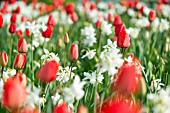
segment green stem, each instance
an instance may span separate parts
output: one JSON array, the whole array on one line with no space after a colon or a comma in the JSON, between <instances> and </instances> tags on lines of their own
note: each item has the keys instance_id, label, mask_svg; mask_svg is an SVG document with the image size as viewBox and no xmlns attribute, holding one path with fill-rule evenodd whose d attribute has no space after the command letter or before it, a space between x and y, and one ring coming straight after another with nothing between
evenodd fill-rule
<instances>
[{"instance_id":1,"label":"green stem","mask_svg":"<svg viewBox=\"0 0 170 113\"><path fill-rule=\"evenodd\" d=\"M98 48L98 52L97 50L98 57L100 57L101 47L102 43L101 30L99 28L99 35Z\"/></svg>"},{"instance_id":2,"label":"green stem","mask_svg":"<svg viewBox=\"0 0 170 113\"><path fill-rule=\"evenodd\" d=\"M10 43L11 41L10 48L10 59L9 66L12 67L12 59L13 47L13 35L11 33L11 39Z\"/></svg>"},{"instance_id":3,"label":"green stem","mask_svg":"<svg viewBox=\"0 0 170 113\"><path fill-rule=\"evenodd\" d=\"M32 76L32 81L34 84L34 75L33 62L33 35L31 35L31 64Z\"/></svg>"},{"instance_id":4,"label":"green stem","mask_svg":"<svg viewBox=\"0 0 170 113\"><path fill-rule=\"evenodd\" d=\"M97 89L98 85L97 80L97 76L96 79L94 94L94 112L92 113L96 113L96 107L97 105L96 100L97 102L96 97Z\"/></svg>"},{"instance_id":5,"label":"green stem","mask_svg":"<svg viewBox=\"0 0 170 113\"><path fill-rule=\"evenodd\" d=\"M1 79L3 76L4 66L2 66L1 75Z\"/></svg>"},{"instance_id":6,"label":"green stem","mask_svg":"<svg viewBox=\"0 0 170 113\"><path fill-rule=\"evenodd\" d=\"M64 68L66 65L67 53L67 44L65 44L65 48L64 57Z\"/></svg>"}]
</instances>

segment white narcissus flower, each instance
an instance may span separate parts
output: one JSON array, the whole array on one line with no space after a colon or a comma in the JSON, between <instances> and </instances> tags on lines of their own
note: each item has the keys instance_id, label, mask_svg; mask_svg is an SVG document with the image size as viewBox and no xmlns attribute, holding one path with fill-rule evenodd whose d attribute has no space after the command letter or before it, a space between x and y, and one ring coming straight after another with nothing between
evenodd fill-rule
<instances>
[{"instance_id":1,"label":"white narcissus flower","mask_svg":"<svg viewBox=\"0 0 170 113\"><path fill-rule=\"evenodd\" d=\"M139 28L135 28L129 27L131 28L126 29L127 33L131 36L129 37L136 38L137 38L139 34L140 29Z\"/></svg>"},{"instance_id":2,"label":"white narcissus flower","mask_svg":"<svg viewBox=\"0 0 170 113\"><path fill-rule=\"evenodd\" d=\"M112 34L112 24L110 24L106 21L103 20L101 24L101 27L102 33L107 35L107 36Z\"/></svg>"},{"instance_id":3,"label":"white narcissus flower","mask_svg":"<svg viewBox=\"0 0 170 113\"><path fill-rule=\"evenodd\" d=\"M165 5L162 5L162 12L163 16L168 17L169 17L170 13L170 8L168 4L167 5L163 4Z\"/></svg>"},{"instance_id":4,"label":"white narcissus flower","mask_svg":"<svg viewBox=\"0 0 170 113\"><path fill-rule=\"evenodd\" d=\"M51 97L53 101L53 105L56 105L60 98L60 96L57 91L54 96L51 96Z\"/></svg>"},{"instance_id":5,"label":"white narcissus flower","mask_svg":"<svg viewBox=\"0 0 170 113\"><path fill-rule=\"evenodd\" d=\"M76 68L77 67L73 67L72 69L72 73L71 71L71 67L68 67L68 66L64 68L60 66L59 67L59 72L57 74L57 78L56 79L57 81L65 83L74 77L75 75L73 72ZM70 72L71 72L71 73L70 74ZM71 77L70 78L70 76L71 76Z\"/></svg>"},{"instance_id":6,"label":"white narcissus flower","mask_svg":"<svg viewBox=\"0 0 170 113\"><path fill-rule=\"evenodd\" d=\"M82 59L86 57L88 57L88 59L90 59L94 58L94 57L96 54L96 50L90 50L88 51L87 51L85 55L82 56Z\"/></svg>"},{"instance_id":7,"label":"white narcissus flower","mask_svg":"<svg viewBox=\"0 0 170 113\"><path fill-rule=\"evenodd\" d=\"M92 84L95 84L96 82L96 81L100 83L102 83L102 81L104 78L101 72L98 73L95 71L91 73L85 72L84 73L85 78L82 80L90 80L91 85Z\"/></svg>"},{"instance_id":8,"label":"white narcissus flower","mask_svg":"<svg viewBox=\"0 0 170 113\"><path fill-rule=\"evenodd\" d=\"M122 14L126 12L127 8L126 7L121 5L122 4L117 3L116 5L115 3L115 7L117 14L121 15Z\"/></svg>"},{"instance_id":9,"label":"white narcissus flower","mask_svg":"<svg viewBox=\"0 0 170 113\"><path fill-rule=\"evenodd\" d=\"M160 32L162 32L169 29L169 22L167 20L163 19L162 18L160 24L159 28Z\"/></svg>"},{"instance_id":10,"label":"white narcissus flower","mask_svg":"<svg viewBox=\"0 0 170 113\"><path fill-rule=\"evenodd\" d=\"M96 43L96 39L95 34L96 36L95 31L95 30L92 25L88 25L90 26L87 26L83 29L81 31L81 35L85 36L85 39L83 40L84 42L83 43L87 46L91 47L95 44L93 43Z\"/></svg>"},{"instance_id":11,"label":"white narcissus flower","mask_svg":"<svg viewBox=\"0 0 170 113\"><path fill-rule=\"evenodd\" d=\"M161 79L156 79L152 81L151 82L151 86L150 86L152 91L155 91L153 90L158 91L162 88L161 87L165 86L163 85L165 84L161 83Z\"/></svg>"},{"instance_id":12,"label":"white narcissus flower","mask_svg":"<svg viewBox=\"0 0 170 113\"><path fill-rule=\"evenodd\" d=\"M74 99L79 100L84 96L84 92L83 87L85 84L85 83L83 80L81 83L80 78L79 76L75 76L73 83L70 87L63 88L64 100L66 102L70 103L70 104L74 102Z\"/></svg>"},{"instance_id":13,"label":"white narcissus flower","mask_svg":"<svg viewBox=\"0 0 170 113\"><path fill-rule=\"evenodd\" d=\"M136 24L136 26L140 28L149 26L150 24L149 20L147 19L149 18L144 17L140 19L137 19Z\"/></svg>"},{"instance_id":14,"label":"white narcissus flower","mask_svg":"<svg viewBox=\"0 0 170 113\"><path fill-rule=\"evenodd\" d=\"M132 17L136 17L137 15L134 9L130 8L127 10L128 15Z\"/></svg>"},{"instance_id":15,"label":"white narcissus flower","mask_svg":"<svg viewBox=\"0 0 170 113\"><path fill-rule=\"evenodd\" d=\"M0 99L2 99L3 95L3 90L4 82L1 78L0 81Z\"/></svg>"},{"instance_id":16,"label":"white narcissus flower","mask_svg":"<svg viewBox=\"0 0 170 113\"><path fill-rule=\"evenodd\" d=\"M10 76L14 76L16 74L16 70L14 69L8 69L5 71L3 71L3 74L2 78L5 82Z\"/></svg>"},{"instance_id":17,"label":"white narcissus flower","mask_svg":"<svg viewBox=\"0 0 170 113\"><path fill-rule=\"evenodd\" d=\"M153 22L151 23L151 27L154 33L155 32L159 30L159 25L160 23L159 18L155 18Z\"/></svg>"},{"instance_id":18,"label":"white narcissus flower","mask_svg":"<svg viewBox=\"0 0 170 113\"><path fill-rule=\"evenodd\" d=\"M133 60L131 56L128 56L128 58L125 58L125 61L129 62L129 63L133 61L131 60Z\"/></svg>"}]
</instances>

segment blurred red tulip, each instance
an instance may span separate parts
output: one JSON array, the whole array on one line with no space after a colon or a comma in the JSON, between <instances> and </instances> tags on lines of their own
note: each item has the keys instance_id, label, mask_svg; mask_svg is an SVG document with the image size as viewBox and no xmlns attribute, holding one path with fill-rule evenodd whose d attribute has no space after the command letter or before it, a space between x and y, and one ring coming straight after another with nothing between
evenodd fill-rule
<instances>
[{"instance_id":1,"label":"blurred red tulip","mask_svg":"<svg viewBox=\"0 0 170 113\"><path fill-rule=\"evenodd\" d=\"M17 48L18 52L22 53L26 53L28 50L27 43L25 38L22 38L18 40L18 44Z\"/></svg>"},{"instance_id":2,"label":"blurred red tulip","mask_svg":"<svg viewBox=\"0 0 170 113\"><path fill-rule=\"evenodd\" d=\"M127 48L130 46L130 38L128 34L126 32L124 26L122 29L121 28L118 36L117 45L118 47Z\"/></svg>"},{"instance_id":3,"label":"blurred red tulip","mask_svg":"<svg viewBox=\"0 0 170 113\"><path fill-rule=\"evenodd\" d=\"M168 2L168 0L161 0L162 3L167 4Z\"/></svg>"},{"instance_id":4,"label":"blurred red tulip","mask_svg":"<svg viewBox=\"0 0 170 113\"><path fill-rule=\"evenodd\" d=\"M64 0L53 0L53 4L54 4L56 8L58 8L63 4Z\"/></svg>"},{"instance_id":5,"label":"blurred red tulip","mask_svg":"<svg viewBox=\"0 0 170 113\"><path fill-rule=\"evenodd\" d=\"M27 83L27 78L25 74L21 72L18 72L15 76L15 78L19 80L20 84L24 87L26 87Z\"/></svg>"},{"instance_id":6,"label":"blurred red tulip","mask_svg":"<svg viewBox=\"0 0 170 113\"><path fill-rule=\"evenodd\" d=\"M78 16L76 12L73 12L75 13L70 14L70 18L71 18L73 22L77 22L78 20Z\"/></svg>"},{"instance_id":7,"label":"blurred red tulip","mask_svg":"<svg viewBox=\"0 0 170 113\"><path fill-rule=\"evenodd\" d=\"M20 69L24 68L26 61L26 55L24 54L19 54L21 53L17 54L16 58L15 56L14 65L15 70L16 69Z\"/></svg>"},{"instance_id":8,"label":"blurred red tulip","mask_svg":"<svg viewBox=\"0 0 170 113\"><path fill-rule=\"evenodd\" d=\"M5 66L7 65L8 61L8 57L6 52L2 51L0 54L0 66L4 67Z\"/></svg>"},{"instance_id":9,"label":"blurred red tulip","mask_svg":"<svg viewBox=\"0 0 170 113\"><path fill-rule=\"evenodd\" d=\"M78 46L77 44L72 43L70 51L70 59L74 61L75 60L77 60L79 55Z\"/></svg>"},{"instance_id":10,"label":"blurred red tulip","mask_svg":"<svg viewBox=\"0 0 170 113\"><path fill-rule=\"evenodd\" d=\"M51 60L47 60L45 63L40 69L37 74L37 78L43 82L50 82L56 79L57 76L56 75L58 71L58 69L60 65L61 64L54 59L49 59Z\"/></svg>"},{"instance_id":11,"label":"blurred red tulip","mask_svg":"<svg viewBox=\"0 0 170 113\"><path fill-rule=\"evenodd\" d=\"M75 6L73 2L68 3L66 4L65 9L67 13L67 14L71 14L75 12Z\"/></svg>"},{"instance_id":12,"label":"blurred red tulip","mask_svg":"<svg viewBox=\"0 0 170 113\"><path fill-rule=\"evenodd\" d=\"M120 23L122 24L117 24L119 25L115 26L115 35L118 36L119 36L120 31L126 28L125 24L124 23Z\"/></svg>"},{"instance_id":13,"label":"blurred red tulip","mask_svg":"<svg viewBox=\"0 0 170 113\"><path fill-rule=\"evenodd\" d=\"M42 31L42 36L45 38L50 38L52 35L53 31L53 27L51 26L47 26L47 29L44 31Z\"/></svg>"},{"instance_id":14,"label":"blurred red tulip","mask_svg":"<svg viewBox=\"0 0 170 113\"><path fill-rule=\"evenodd\" d=\"M23 106L27 95L26 90L26 88L22 86L20 82L18 81L19 80L14 77L16 76L10 76L12 77L8 78L4 85L4 89L3 87L4 90L2 99L2 103L4 106L9 108L10 109L17 109Z\"/></svg>"},{"instance_id":15,"label":"blurred red tulip","mask_svg":"<svg viewBox=\"0 0 170 113\"><path fill-rule=\"evenodd\" d=\"M17 32L16 30L16 34L18 38L22 38L23 34L22 30L18 30Z\"/></svg>"},{"instance_id":16,"label":"blurred red tulip","mask_svg":"<svg viewBox=\"0 0 170 113\"><path fill-rule=\"evenodd\" d=\"M60 104L55 106L53 110L53 113L73 113L71 108L69 107L67 103L63 102Z\"/></svg>"},{"instance_id":17,"label":"blurred red tulip","mask_svg":"<svg viewBox=\"0 0 170 113\"><path fill-rule=\"evenodd\" d=\"M97 9L97 7L95 3L93 2L91 2L90 5L90 9L92 10Z\"/></svg>"},{"instance_id":18,"label":"blurred red tulip","mask_svg":"<svg viewBox=\"0 0 170 113\"><path fill-rule=\"evenodd\" d=\"M116 80L113 84L113 88L118 92L122 94L128 94L135 93L139 90L140 86L140 81L142 74L142 67L140 61L138 59L134 58L134 54L130 55L132 59L133 60L129 62L125 61L121 68L119 70L117 75L116 76L115 80Z\"/></svg>"},{"instance_id":19,"label":"blurred red tulip","mask_svg":"<svg viewBox=\"0 0 170 113\"><path fill-rule=\"evenodd\" d=\"M15 33L17 28L17 27L15 23L11 23L9 29L10 34L11 33Z\"/></svg>"},{"instance_id":20,"label":"blurred red tulip","mask_svg":"<svg viewBox=\"0 0 170 113\"><path fill-rule=\"evenodd\" d=\"M20 9L21 10L19 5L13 12L16 13L20 13Z\"/></svg>"},{"instance_id":21,"label":"blurred red tulip","mask_svg":"<svg viewBox=\"0 0 170 113\"><path fill-rule=\"evenodd\" d=\"M27 19L23 14L21 17L21 21L24 22L28 21L27 20Z\"/></svg>"},{"instance_id":22,"label":"blurred red tulip","mask_svg":"<svg viewBox=\"0 0 170 113\"><path fill-rule=\"evenodd\" d=\"M156 12L152 10L149 12L148 20L151 22L156 18Z\"/></svg>"},{"instance_id":23,"label":"blurred red tulip","mask_svg":"<svg viewBox=\"0 0 170 113\"><path fill-rule=\"evenodd\" d=\"M16 23L17 19L17 14L13 13L15 14L12 14L10 19L11 23Z\"/></svg>"},{"instance_id":24,"label":"blurred red tulip","mask_svg":"<svg viewBox=\"0 0 170 113\"><path fill-rule=\"evenodd\" d=\"M102 20L98 19L95 24L97 26L95 27L100 27L101 23L101 21Z\"/></svg>"},{"instance_id":25,"label":"blurred red tulip","mask_svg":"<svg viewBox=\"0 0 170 113\"><path fill-rule=\"evenodd\" d=\"M114 7L114 6L113 2L108 2L108 7L109 9L113 9Z\"/></svg>"},{"instance_id":26,"label":"blurred red tulip","mask_svg":"<svg viewBox=\"0 0 170 113\"><path fill-rule=\"evenodd\" d=\"M98 108L98 112L96 113L139 113L140 109L140 104L136 102L135 102L131 99L130 99L123 97L113 97L108 99L102 104L101 108Z\"/></svg>"},{"instance_id":27,"label":"blurred red tulip","mask_svg":"<svg viewBox=\"0 0 170 113\"><path fill-rule=\"evenodd\" d=\"M6 13L8 7L8 3L9 2L5 1L1 9L0 8L1 13Z\"/></svg>"},{"instance_id":28,"label":"blurred red tulip","mask_svg":"<svg viewBox=\"0 0 170 113\"><path fill-rule=\"evenodd\" d=\"M8 0L10 4L14 4L16 1L17 0Z\"/></svg>"},{"instance_id":29,"label":"blurred red tulip","mask_svg":"<svg viewBox=\"0 0 170 113\"><path fill-rule=\"evenodd\" d=\"M142 14L143 13L145 8L145 7L146 6L142 5L139 10Z\"/></svg>"},{"instance_id":30,"label":"blurred red tulip","mask_svg":"<svg viewBox=\"0 0 170 113\"><path fill-rule=\"evenodd\" d=\"M4 15L0 14L0 28L2 28L4 19L3 20L3 16Z\"/></svg>"},{"instance_id":31,"label":"blurred red tulip","mask_svg":"<svg viewBox=\"0 0 170 113\"><path fill-rule=\"evenodd\" d=\"M113 15L110 13L108 13L108 19L110 22L114 22L114 18L115 19Z\"/></svg>"},{"instance_id":32,"label":"blurred red tulip","mask_svg":"<svg viewBox=\"0 0 170 113\"><path fill-rule=\"evenodd\" d=\"M29 107L25 107L25 108L17 110L14 110L9 113L41 113L40 110L39 110L36 108Z\"/></svg>"},{"instance_id":33,"label":"blurred red tulip","mask_svg":"<svg viewBox=\"0 0 170 113\"><path fill-rule=\"evenodd\" d=\"M50 13L48 20L47 25L55 26L56 25L56 21L54 16L51 14Z\"/></svg>"},{"instance_id":34,"label":"blurred red tulip","mask_svg":"<svg viewBox=\"0 0 170 113\"><path fill-rule=\"evenodd\" d=\"M115 19L113 23L114 27L115 26L122 23L121 17L118 15L117 16L116 14Z\"/></svg>"},{"instance_id":35,"label":"blurred red tulip","mask_svg":"<svg viewBox=\"0 0 170 113\"><path fill-rule=\"evenodd\" d=\"M26 32L26 36L31 36L32 33L31 32L28 27L27 29L26 27L25 34Z\"/></svg>"},{"instance_id":36,"label":"blurred red tulip","mask_svg":"<svg viewBox=\"0 0 170 113\"><path fill-rule=\"evenodd\" d=\"M82 105L80 105L77 110L77 113L88 113L88 110L86 106Z\"/></svg>"}]
</instances>

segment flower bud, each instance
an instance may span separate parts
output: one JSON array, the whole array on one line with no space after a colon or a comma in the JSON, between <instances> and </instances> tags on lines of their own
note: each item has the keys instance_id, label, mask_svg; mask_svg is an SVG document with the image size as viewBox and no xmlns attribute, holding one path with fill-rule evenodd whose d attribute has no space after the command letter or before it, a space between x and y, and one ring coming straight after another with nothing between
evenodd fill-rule
<instances>
[{"instance_id":1,"label":"flower bud","mask_svg":"<svg viewBox=\"0 0 170 113\"><path fill-rule=\"evenodd\" d=\"M148 20L151 22L156 18L156 12L152 10L149 12Z\"/></svg>"},{"instance_id":2,"label":"flower bud","mask_svg":"<svg viewBox=\"0 0 170 113\"><path fill-rule=\"evenodd\" d=\"M26 55L24 54L19 54L21 53L17 54L17 56L15 58L14 63L14 67L15 69L19 69L19 70L23 68L24 68L26 61Z\"/></svg>"},{"instance_id":3,"label":"flower bud","mask_svg":"<svg viewBox=\"0 0 170 113\"><path fill-rule=\"evenodd\" d=\"M21 21L24 22L28 21L27 20L27 19L23 14L21 17Z\"/></svg>"},{"instance_id":4,"label":"flower bud","mask_svg":"<svg viewBox=\"0 0 170 113\"><path fill-rule=\"evenodd\" d=\"M122 24L117 24L119 25L115 26L115 35L118 36L119 36L120 31L123 29L125 29L125 27L124 23L120 23Z\"/></svg>"},{"instance_id":5,"label":"flower bud","mask_svg":"<svg viewBox=\"0 0 170 113\"><path fill-rule=\"evenodd\" d=\"M64 38L64 43L67 44L69 43L69 38L68 33L65 33Z\"/></svg>"},{"instance_id":6,"label":"flower bud","mask_svg":"<svg viewBox=\"0 0 170 113\"><path fill-rule=\"evenodd\" d=\"M16 30L16 34L18 38L22 38L23 34L22 30L18 30L17 32Z\"/></svg>"},{"instance_id":7,"label":"flower bud","mask_svg":"<svg viewBox=\"0 0 170 113\"><path fill-rule=\"evenodd\" d=\"M5 66L7 65L8 61L8 57L6 52L2 51L0 54L0 66L4 67Z\"/></svg>"},{"instance_id":8,"label":"flower bud","mask_svg":"<svg viewBox=\"0 0 170 113\"><path fill-rule=\"evenodd\" d=\"M114 27L115 26L122 23L121 17L118 15L117 16L116 14L115 19L113 23Z\"/></svg>"},{"instance_id":9,"label":"flower bud","mask_svg":"<svg viewBox=\"0 0 170 113\"><path fill-rule=\"evenodd\" d=\"M57 76L56 75L59 69L60 63L58 62L54 59L49 59L51 60L47 60L45 63L40 69L37 74L37 78L43 82L50 82L56 79Z\"/></svg>"},{"instance_id":10,"label":"flower bud","mask_svg":"<svg viewBox=\"0 0 170 113\"><path fill-rule=\"evenodd\" d=\"M109 9L113 9L114 8L114 4L112 2L108 2L108 7Z\"/></svg>"},{"instance_id":11,"label":"flower bud","mask_svg":"<svg viewBox=\"0 0 170 113\"><path fill-rule=\"evenodd\" d=\"M61 47L62 47L63 43L61 38L59 38L58 41L58 46Z\"/></svg>"},{"instance_id":12,"label":"flower bud","mask_svg":"<svg viewBox=\"0 0 170 113\"><path fill-rule=\"evenodd\" d=\"M73 22L77 22L78 21L78 17L77 13L73 12L75 13L71 13L70 15L70 19L71 18Z\"/></svg>"},{"instance_id":13,"label":"flower bud","mask_svg":"<svg viewBox=\"0 0 170 113\"><path fill-rule=\"evenodd\" d=\"M17 26L16 25L15 23L11 23L10 27L9 28L9 32L11 33L15 33L16 31Z\"/></svg>"},{"instance_id":14,"label":"flower bud","mask_svg":"<svg viewBox=\"0 0 170 113\"><path fill-rule=\"evenodd\" d=\"M53 112L54 113L73 113L71 107L69 107L69 105L67 103L63 102L59 104L54 107Z\"/></svg>"},{"instance_id":15,"label":"flower bud","mask_svg":"<svg viewBox=\"0 0 170 113\"><path fill-rule=\"evenodd\" d=\"M19 5L13 12L16 13L20 13L20 9L21 10Z\"/></svg>"},{"instance_id":16,"label":"flower bud","mask_svg":"<svg viewBox=\"0 0 170 113\"><path fill-rule=\"evenodd\" d=\"M53 31L53 27L51 26L47 26L47 29L44 31L42 31L42 36L46 38L50 38L52 35Z\"/></svg>"},{"instance_id":17,"label":"flower bud","mask_svg":"<svg viewBox=\"0 0 170 113\"><path fill-rule=\"evenodd\" d=\"M47 25L55 26L56 25L56 21L54 16L52 14L50 15L49 16L48 20Z\"/></svg>"},{"instance_id":18,"label":"flower bud","mask_svg":"<svg viewBox=\"0 0 170 113\"><path fill-rule=\"evenodd\" d=\"M70 59L74 61L78 59L79 54L78 49L78 45L73 43L72 43L70 51Z\"/></svg>"},{"instance_id":19,"label":"flower bud","mask_svg":"<svg viewBox=\"0 0 170 113\"><path fill-rule=\"evenodd\" d=\"M85 105L80 105L77 110L77 113L88 113L88 111L87 107L83 106Z\"/></svg>"},{"instance_id":20,"label":"flower bud","mask_svg":"<svg viewBox=\"0 0 170 113\"><path fill-rule=\"evenodd\" d=\"M28 27L27 29L26 27L25 34L26 32L26 36L31 36L32 33L31 32Z\"/></svg>"},{"instance_id":21,"label":"flower bud","mask_svg":"<svg viewBox=\"0 0 170 113\"><path fill-rule=\"evenodd\" d=\"M17 1L15 0L9 0L10 5L11 4L13 4Z\"/></svg>"},{"instance_id":22,"label":"flower bud","mask_svg":"<svg viewBox=\"0 0 170 113\"><path fill-rule=\"evenodd\" d=\"M95 3L93 2L91 2L90 5L90 9L93 10L97 9L97 7Z\"/></svg>"},{"instance_id":23,"label":"flower bud","mask_svg":"<svg viewBox=\"0 0 170 113\"><path fill-rule=\"evenodd\" d=\"M12 14L11 18L10 19L11 23L16 23L17 19L17 14Z\"/></svg>"},{"instance_id":24,"label":"flower bud","mask_svg":"<svg viewBox=\"0 0 170 113\"><path fill-rule=\"evenodd\" d=\"M75 6L73 2L68 3L66 4L65 9L67 13L67 14L71 14L75 12Z\"/></svg>"},{"instance_id":25,"label":"flower bud","mask_svg":"<svg viewBox=\"0 0 170 113\"><path fill-rule=\"evenodd\" d=\"M18 40L18 44L17 48L18 52L22 53L26 53L28 50L27 43L25 38L22 38Z\"/></svg>"},{"instance_id":26,"label":"flower bud","mask_svg":"<svg viewBox=\"0 0 170 113\"><path fill-rule=\"evenodd\" d=\"M3 17L3 16L4 15L0 14L0 29L3 25L3 19L4 21Z\"/></svg>"},{"instance_id":27,"label":"flower bud","mask_svg":"<svg viewBox=\"0 0 170 113\"><path fill-rule=\"evenodd\" d=\"M98 27L99 28L101 24L101 20L99 19L98 19L95 24L97 28Z\"/></svg>"}]
</instances>

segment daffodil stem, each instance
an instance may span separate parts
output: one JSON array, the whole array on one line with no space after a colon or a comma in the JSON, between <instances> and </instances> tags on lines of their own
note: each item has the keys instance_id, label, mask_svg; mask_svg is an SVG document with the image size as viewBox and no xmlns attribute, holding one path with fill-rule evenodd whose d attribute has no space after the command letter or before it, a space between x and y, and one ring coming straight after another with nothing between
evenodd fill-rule
<instances>
[{"instance_id":1,"label":"daffodil stem","mask_svg":"<svg viewBox=\"0 0 170 113\"><path fill-rule=\"evenodd\" d=\"M97 107L96 99L97 87L98 87L97 80L96 80L94 92L94 112L92 113L96 113L96 105Z\"/></svg>"},{"instance_id":2,"label":"daffodil stem","mask_svg":"<svg viewBox=\"0 0 170 113\"><path fill-rule=\"evenodd\" d=\"M33 35L31 35L31 64L32 76L33 84L34 82L34 75L33 62Z\"/></svg>"}]
</instances>

